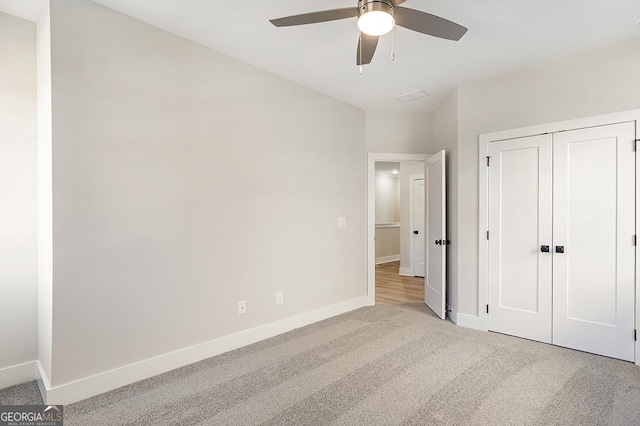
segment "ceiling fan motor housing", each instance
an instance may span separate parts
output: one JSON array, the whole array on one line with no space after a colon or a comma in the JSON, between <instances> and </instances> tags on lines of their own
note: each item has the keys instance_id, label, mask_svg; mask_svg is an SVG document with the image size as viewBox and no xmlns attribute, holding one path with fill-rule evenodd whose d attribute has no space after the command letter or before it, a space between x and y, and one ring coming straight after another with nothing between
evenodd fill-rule
<instances>
[{"instance_id":1,"label":"ceiling fan motor housing","mask_svg":"<svg viewBox=\"0 0 640 426\"><path fill-rule=\"evenodd\" d=\"M383 0L358 0L358 17L360 17L366 13L374 11L386 12L393 17L393 5L391 1Z\"/></svg>"}]
</instances>

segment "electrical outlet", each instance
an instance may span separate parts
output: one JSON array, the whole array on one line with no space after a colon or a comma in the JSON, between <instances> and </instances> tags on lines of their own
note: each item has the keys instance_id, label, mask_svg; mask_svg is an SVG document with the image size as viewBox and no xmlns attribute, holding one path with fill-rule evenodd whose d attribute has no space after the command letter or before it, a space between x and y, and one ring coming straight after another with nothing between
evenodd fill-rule
<instances>
[{"instance_id":1,"label":"electrical outlet","mask_svg":"<svg viewBox=\"0 0 640 426\"><path fill-rule=\"evenodd\" d=\"M283 296L283 292L277 292L275 296L275 301L276 305L282 305L284 302Z\"/></svg>"},{"instance_id":2,"label":"electrical outlet","mask_svg":"<svg viewBox=\"0 0 640 426\"><path fill-rule=\"evenodd\" d=\"M239 302L238 303L238 314L245 314L247 311L246 305L246 301L241 301Z\"/></svg>"}]
</instances>

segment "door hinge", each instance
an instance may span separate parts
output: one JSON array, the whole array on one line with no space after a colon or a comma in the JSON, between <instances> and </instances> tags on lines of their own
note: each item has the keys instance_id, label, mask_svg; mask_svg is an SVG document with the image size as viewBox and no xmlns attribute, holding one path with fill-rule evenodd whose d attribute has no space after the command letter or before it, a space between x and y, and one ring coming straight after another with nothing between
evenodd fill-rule
<instances>
[{"instance_id":1,"label":"door hinge","mask_svg":"<svg viewBox=\"0 0 640 426\"><path fill-rule=\"evenodd\" d=\"M634 151L637 151L637 145L639 141L640 143L640 139L635 139L634 141L634 145L633 147Z\"/></svg>"},{"instance_id":2,"label":"door hinge","mask_svg":"<svg viewBox=\"0 0 640 426\"><path fill-rule=\"evenodd\" d=\"M486 308L486 313L489 314L489 306L487 303Z\"/></svg>"},{"instance_id":3,"label":"door hinge","mask_svg":"<svg viewBox=\"0 0 640 426\"><path fill-rule=\"evenodd\" d=\"M637 235L633 235L633 246L637 246Z\"/></svg>"},{"instance_id":4,"label":"door hinge","mask_svg":"<svg viewBox=\"0 0 640 426\"><path fill-rule=\"evenodd\" d=\"M486 239L489 240L489 231L486 231Z\"/></svg>"},{"instance_id":5,"label":"door hinge","mask_svg":"<svg viewBox=\"0 0 640 426\"><path fill-rule=\"evenodd\" d=\"M487 167L491 166L490 165L490 156L488 156L486 157L487 161Z\"/></svg>"},{"instance_id":6,"label":"door hinge","mask_svg":"<svg viewBox=\"0 0 640 426\"><path fill-rule=\"evenodd\" d=\"M638 329L634 330L634 341L637 341L637 330Z\"/></svg>"}]
</instances>

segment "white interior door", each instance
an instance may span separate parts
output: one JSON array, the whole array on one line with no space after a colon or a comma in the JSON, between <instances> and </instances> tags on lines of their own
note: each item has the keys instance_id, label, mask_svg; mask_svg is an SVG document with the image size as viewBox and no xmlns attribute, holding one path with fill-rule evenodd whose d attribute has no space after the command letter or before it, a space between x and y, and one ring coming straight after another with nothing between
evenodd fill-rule
<instances>
[{"instance_id":1,"label":"white interior door","mask_svg":"<svg viewBox=\"0 0 640 426\"><path fill-rule=\"evenodd\" d=\"M426 219L425 253L426 255L427 269L425 277L425 303L443 320L446 316L446 191L445 168L445 151L441 151L428 159L426 163Z\"/></svg>"},{"instance_id":2,"label":"white interior door","mask_svg":"<svg viewBox=\"0 0 640 426\"><path fill-rule=\"evenodd\" d=\"M553 344L630 361L634 359L634 272L635 197L635 157L633 147L635 136L635 123L617 124L554 134L554 293Z\"/></svg>"},{"instance_id":3,"label":"white interior door","mask_svg":"<svg viewBox=\"0 0 640 426\"><path fill-rule=\"evenodd\" d=\"M488 283L489 295L488 318L488 329L494 331L549 343L552 341L552 172L552 135L543 135L490 143L489 149L489 260Z\"/></svg>"},{"instance_id":4,"label":"white interior door","mask_svg":"<svg viewBox=\"0 0 640 426\"><path fill-rule=\"evenodd\" d=\"M412 195L413 199L412 208L412 235L413 253L414 277L425 277L425 188L425 179L413 179Z\"/></svg>"}]
</instances>

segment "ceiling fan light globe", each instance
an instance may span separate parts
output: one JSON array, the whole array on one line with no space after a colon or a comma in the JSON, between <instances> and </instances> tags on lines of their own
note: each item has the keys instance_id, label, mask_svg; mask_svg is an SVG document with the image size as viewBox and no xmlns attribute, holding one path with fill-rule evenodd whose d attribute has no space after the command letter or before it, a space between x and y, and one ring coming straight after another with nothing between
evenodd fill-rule
<instances>
[{"instance_id":1,"label":"ceiling fan light globe","mask_svg":"<svg viewBox=\"0 0 640 426\"><path fill-rule=\"evenodd\" d=\"M369 11L361 15L358 19L358 26L361 32L371 36L380 36L389 33L393 28L395 24L395 21L392 15L385 11L373 10L374 11Z\"/></svg>"}]
</instances>

